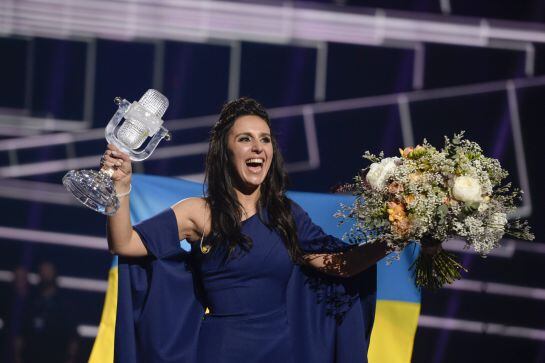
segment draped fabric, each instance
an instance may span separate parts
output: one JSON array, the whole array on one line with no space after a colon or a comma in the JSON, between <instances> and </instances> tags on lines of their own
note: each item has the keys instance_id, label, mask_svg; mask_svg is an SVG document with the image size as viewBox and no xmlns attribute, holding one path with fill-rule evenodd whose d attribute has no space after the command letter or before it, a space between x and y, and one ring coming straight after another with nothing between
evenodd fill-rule
<instances>
[{"instance_id":1,"label":"draped fabric","mask_svg":"<svg viewBox=\"0 0 545 363\"><path fill-rule=\"evenodd\" d=\"M414 259L416 250L407 248L396 262L388 267L383 259L376 267L355 278L342 282L329 280L321 275L300 267L295 268L288 284L290 319L293 323L293 334L299 337L296 353L299 362L366 361L361 352L365 352L370 336L369 361L400 363L410 362L419 309L420 296L413 283L407 268ZM159 228L160 237L173 241L173 251L165 250L161 257L125 260L116 256L110 273L109 286L102 319L90 359L90 363L114 361L114 345L117 362L159 362L164 361L191 362L195 357L194 349L203 315L203 305L193 278L188 244L184 241L174 241L174 233L166 228ZM136 223L164 211L164 227L170 223L167 208L185 197L202 195L202 185L182 180L150 176L134 175L131 199L131 219ZM340 237L350 226L339 227L332 215L339 209L339 203L350 204L353 198L346 196L291 192L290 198L300 204L325 232ZM334 317L343 317L342 324L338 325ZM377 280L378 295L373 294ZM311 234L320 231L312 228Z\"/></svg>"}]
</instances>

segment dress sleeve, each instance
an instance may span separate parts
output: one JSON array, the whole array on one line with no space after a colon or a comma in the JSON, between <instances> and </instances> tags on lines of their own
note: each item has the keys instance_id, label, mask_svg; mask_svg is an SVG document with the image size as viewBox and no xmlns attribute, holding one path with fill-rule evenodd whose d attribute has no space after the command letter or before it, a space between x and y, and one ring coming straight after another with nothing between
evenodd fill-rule
<instances>
[{"instance_id":1,"label":"dress sleeve","mask_svg":"<svg viewBox=\"0 0 545 363\"><path fill-rule=\"evenodd\" d=\"M154 216L139 223L133 226L133 228L140 236L149 254L159 259L171 256L175 254L179 254L183 251L180 245L180 242L176 217L174 211L170 208L168 208Z\"/></svg>"},{"instance_id":2,"label":"dress sleeve","mask_svg":"<svg viewBox=\"0 0 545 363\"><path fill-rule=\"evenodd\" d=\"M370 334L374 318L376 269L372 267L350 278L343 278L326 275L312 268L296 265L289 281L287 298L288 314L293 341L295 362L327 363L331 362L346 363L358 363L367 362L367 351ZM292 214L295 220L300 248L307 253L325 253L342 251L353 246L323 231L297 203L292 202Z\"/></svg>"},{"instance_id":3,"label":"dress sleeve","mask_svg":"<svg viewBox=\"0 0 545 363\"><path fill-rule=\"evenodd\" d=\"M291 210L296 226L299 245L304 252L309 253L317 253L336 252L344 250L352 246L333 236L325 233L322 228L314 223L306 211L299 205L293 201L291 201Z\"/></svg>"},{"instance_id":4,"label":"dress sleeve","mask_svg":"<svg viewBox=\"0 0 545 363\"><path fill-rule=\"evenodd\" d=\"M175 213L169 208L162 212L134 226L134 230L138 233L149 252L148 256L135 258L119 257L118 269L118 285L115 330L114 353L114 363L163 362L195 362L198 333L204 312L203 306L199 300L199 284L194 279L194 268L190 253L181 249Z\"/></svg>"}]
</instances>

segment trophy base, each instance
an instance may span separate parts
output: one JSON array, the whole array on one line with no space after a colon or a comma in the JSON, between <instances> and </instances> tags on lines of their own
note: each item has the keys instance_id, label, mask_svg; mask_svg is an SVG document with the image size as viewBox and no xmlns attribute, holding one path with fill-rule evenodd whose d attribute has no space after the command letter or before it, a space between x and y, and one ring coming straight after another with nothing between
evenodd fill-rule
<instances>
[{"instance_id":1,"label":"trophy base","mask_svg":"<svg viewBox=\"0 0 545 363\"><path fill-rule=\"evenodd\" d=\"M71 170L63 177L62 181L67 190L71 192L79 201L87 207L105 215L112 215L119 209L119 200L116 195L114 183L110 177L101 171L89 170Z\"/></svg>"}]
</instances>

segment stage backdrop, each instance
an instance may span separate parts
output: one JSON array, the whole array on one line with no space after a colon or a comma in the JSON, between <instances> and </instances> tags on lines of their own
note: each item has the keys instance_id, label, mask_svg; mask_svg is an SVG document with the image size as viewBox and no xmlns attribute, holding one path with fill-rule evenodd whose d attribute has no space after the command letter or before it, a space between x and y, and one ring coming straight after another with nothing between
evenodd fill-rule
<instances>
[{"instance_id":1,"label":"stage backdrop","mask_svg":"<svg viewBox=\"0 0 545 363\"><path fill-rule=\"evenodd\" d=\"M408 268L416 256L416 247L410 246L402 253L400 260L387 266L385 258L377 264L377 300L374 324L368 356L370 363L410 363L420 308L420 293L415 287ZM180 200L192 196L200 196L204 193L202 184L177 179L144 175L133 175L131 198L131 216L133 224L150 217ZM352 196L296 192L290 192L289 196L306 210L314 222L322 227L327 233L341 238L350 226L338 227L338 221L332 216L339 208L340 203L351 204ZM113 362L114 335L117 300L117 258L115 257L109 275L109 285L98 333L89 362L94 363ZM191 247L183 240L181 246L186 249Z\"/></svg>"}]
</instances>

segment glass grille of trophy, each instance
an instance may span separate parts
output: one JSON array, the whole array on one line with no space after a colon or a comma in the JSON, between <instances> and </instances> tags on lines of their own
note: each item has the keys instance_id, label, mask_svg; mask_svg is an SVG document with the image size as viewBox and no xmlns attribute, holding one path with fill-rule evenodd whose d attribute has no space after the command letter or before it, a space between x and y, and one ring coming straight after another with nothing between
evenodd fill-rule
<instances>
[{"instance_id":1,"label":"glass grille of trophy","mask_svg":"<svg viewBox=\"0 0 545 363\"><path fill-rule=\"evenodd\" d=\"M162 118L169 104L168 99L159 92L150 88L139 100L132 103L119 97L115 98L114 102L118 105L118 109L109 122L105 131L106 140L128 154L132 161L141 161L147 159L153 152L163 138L170 140L170 132L162 126L163 122ZM63 177L62 181L67 190L71 192L82 204L96 211L106 215L115 214L119 207L119 199L116 194L115 186L112 177L115 169L103 167L99 170L71 170Z\"/></svg>"}]
</instances>

